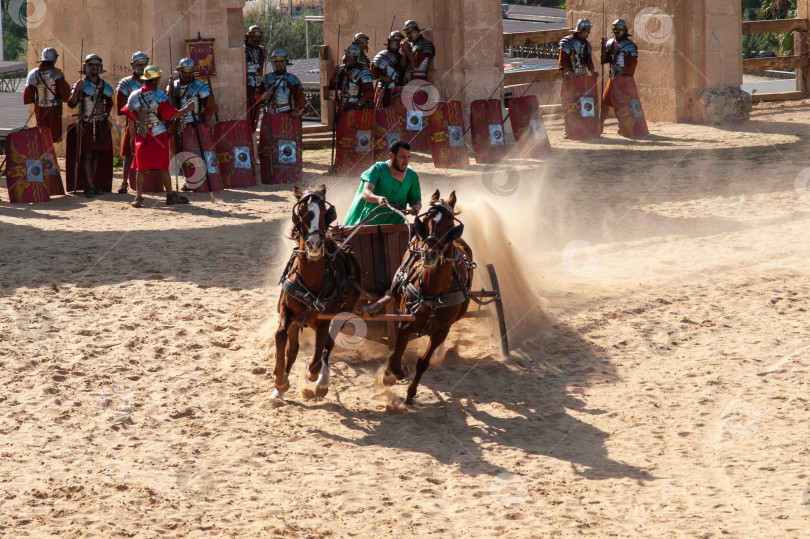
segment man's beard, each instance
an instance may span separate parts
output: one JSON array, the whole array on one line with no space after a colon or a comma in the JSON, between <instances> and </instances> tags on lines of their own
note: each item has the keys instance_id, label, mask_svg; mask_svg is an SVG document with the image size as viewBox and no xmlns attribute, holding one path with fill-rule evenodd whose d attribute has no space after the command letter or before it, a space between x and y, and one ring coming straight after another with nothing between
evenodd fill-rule
<instances>
[{"instance_id":1,"label":"man's beard","mask_svg":"<svg viewBox=\"0 0 810 539\"><path fill-rule=\"evenodd\" d=\"M392 159L392 164L393 168L399 172L403 172L405 171L407 167L401 168L400 167L400 166L396 159L394 159L393 161Z\"/></svg>"}]
</instances>

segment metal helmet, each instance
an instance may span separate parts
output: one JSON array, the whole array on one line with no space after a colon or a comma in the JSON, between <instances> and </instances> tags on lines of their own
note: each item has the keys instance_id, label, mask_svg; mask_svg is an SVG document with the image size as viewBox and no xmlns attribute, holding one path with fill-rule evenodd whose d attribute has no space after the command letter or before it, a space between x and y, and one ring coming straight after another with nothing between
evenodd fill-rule
<instances>
[{"instance_id":1,"label":"metal helmet","mask_svg":"<svg viewBox=\"0 0 810 539\"><path fill-rule=\"evenodd\" d=\"M272 51L270 56L270 60L273 61L282 60L286 61L286 65L292 65L289 59L289 55L285 48L279 48Z\"/></svg>"},{"instance_id":2,"label":"metal helmet","mask_svg":"<svg viewBox=\"0 0 810 539\"><path fill-rule=\"evenodd\" d=\"M390 33L388 37L388 41L390 42L392 40L397 40L402 41L406 39L403 33L399 31L395 30Z\"/></svg>"},{"instance_id":3,"label":"metal helmet","mask_svg":"<svg viewBox=\"0 0 810 539\"><path fill-rule=\"evenodd\" d=\"M354 44L350 44L344 49L345 57L347 58L351 57L358 58L361 52L358 46Z\"/></svg>"},{"instance_id":4,"label":"metal helmet","mask_svg":"<svg viewBox=\"0 0 810 539\"><path fill-rule=\"evenodd\" d=\"M367 42L369 41L369 37L366 34L362 33L358 33L354 35L353 39L353 43L357 44L358 42L359 41L364 40Z\"/></svg>"},{"instance_id":5,"label":"metal helmet","mask_svg":"<svg viewBox=\"0 0 810 539\"><path fill-rule=\"evenodd\" d=\"M629 29L626 21L622 19L618 19L612 22L611 27L614 28L624 28L625 30Z\"/></svg>"},{"instance_id":6,"label":"metal helmet","mask_svg":"<svg viewBox=\"0 0 810 539\"><path fill-rule=\"evenodd\" d=\"M50 47L43 49L40 61L44 62L46 61L51 62L55 62L58 57L58 53L55 48Z\"/></svg>"},{"instance_id":7,"label":"metal helmet","mask_svg":"<svg viewBox=\"0 0 810 539\"><path fill-rule=\"evenodd\" d=\"M86 69L89 64L97 64L101 73L103 70L103 62L100 56L96 54L90 54L85 57L83 65L83 71L86 71Z\"/></svg>"},{"instance_id":8,"label":"metal helmet","mask_svg":"<svg viewBox=\"0 0 810 539\"><path fill-rule=\"evenodd\" d=\"M254 25L249 28L247 34L246 32L246 36L259 36L259 37L263 36L263 31L260 26L256 25Z\"/></svg>"},{"instance_id":9,"label":"metal helmet","mask_svg":"<svg viewBox=\"0 0 810 539\"><path fill-rule=\"evenodd\" d=\"M413 20L409 20L404 23L403 30L403 32L407 32L413 30L417 32L421 32L421 30L417 22Z\"/></svg>"},{"instance_id":10,"label":"metal helmet","mask_svg":"<svg viewBox=\"0 0 810 539\"><path fill-rule=\"evenodd\" d=\"M148 64L150 59L148 55L142 51L137 51L132 55L131 60L131 65L133 66L137 64Z\"/></svg>"},{"instance_id":11,"label":"metal helmet","mask_svg":"<svg viewBox=\"0 0 810 539\"><path fill-rule=\"evenodd\" d=\"M576 28L575 32L580 32L586 28L590 29L592 25L591 26L591 22L587 19L579 19L577 22Z\"/></svg>"},{"instance_id":12,"label":"metal helmet","mask_svg":"<svg viewBox=\"0 0 810 539\"><path fill-rule=\"evenodd\" d=\"M178 72L191 72L193 73L196 69L194 61L189 58L182 58L179 62L176 68Z\"/></svg>"},{"instance_id":13,"label":"metal helmet","mask_svg":"<svg viewBox=\"0 0 810 539\"><path fill-rule=\"evenodd\" d=\"M162 76L162 72L158 66L150 65L145 68L143 75L140 77L145 80L153 80L158 79Z\"/></svg>"}]
</instances>

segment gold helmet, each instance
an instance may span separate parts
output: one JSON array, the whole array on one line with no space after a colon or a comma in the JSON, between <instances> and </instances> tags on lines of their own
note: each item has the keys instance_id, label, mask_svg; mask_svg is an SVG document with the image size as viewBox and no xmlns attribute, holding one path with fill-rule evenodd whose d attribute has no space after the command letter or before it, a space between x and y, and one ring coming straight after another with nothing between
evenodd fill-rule
<instances>
[{"instance_id":1,"label":"gold helmet","mask_svg":"<svg viewBox=\"0 0 810 539\"><path fill-rule=\"evenodd\" d=\"M145 80L151 80L158 79L162 76L162 72L159 67L153 65L145 67L143 75L140 77Z\"/></svg>"}]
</instances>

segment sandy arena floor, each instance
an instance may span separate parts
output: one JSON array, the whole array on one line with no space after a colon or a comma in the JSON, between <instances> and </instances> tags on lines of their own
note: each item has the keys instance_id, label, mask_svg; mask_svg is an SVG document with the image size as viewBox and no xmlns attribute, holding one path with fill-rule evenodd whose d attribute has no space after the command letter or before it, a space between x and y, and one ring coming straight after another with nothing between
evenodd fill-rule
<instances>
[{"instance_id":1,"label":"sandy arena floor","mask_svg":"<svg viewBox=\"0 0 810 539\"><path fill-rule=\"evenodd\" d=\"M614 120L598 143L563 141L559 119L547 123L556 154L549 161L511 161L516 173L480 167L444 172L417 158L425 202L436 187L446 196L455 188L476 261L495 264L504 289L513 352L501 358L487 320L463 320L450 334L444 361L427 370L414 407L403 410L375 396L374 377L389 352L379 343L335 346L330 393L322 402L303 399L299 373L311 352L311 338L301 351L286 401L270 401L277 281L289 251L291 186L263 186L220 193L214 205L199 193L187 207L168 207L155 195L141 211L128 207L131 196L107 195L91 200L67 195L37 206L0 204L0 535L11 537L135 536L398 537L807 537L810 533L810 341L807 337L810 235L810 101L758 105L746 123L715 127L655 123L650 139L632 142L618 137ZM325 183L342 219L357 184L356 178L324 178L330 152L305 152L307 186ZM408 348L412 366L423 340Z\"/></svg>"}]
</instances>

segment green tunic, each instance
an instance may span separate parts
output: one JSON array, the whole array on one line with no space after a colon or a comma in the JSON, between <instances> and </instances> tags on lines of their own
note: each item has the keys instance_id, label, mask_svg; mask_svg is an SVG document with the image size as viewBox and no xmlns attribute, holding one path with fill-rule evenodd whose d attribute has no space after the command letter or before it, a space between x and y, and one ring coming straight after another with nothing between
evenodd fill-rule
<instances>
[{"instance_id":1,"label":"green tunic","mask_svg":"<svg viewBox=\"0 0 810 539\"><path fill-rule=\"evenodd\" d=\"M362 197L365 181L374 186L374 195L385 197L389 202L401 205L403 208L421 201L421 192L418 174L408 166L402 183L391 176L388 161L384 162L378 162L369 169L362 173L360 186L346 216L344 226L354 226L362 221L378 204L367 202ZM382 208L374 212L374 217L364 224L401 224L405 221L398 215L394 213L386 213L386 209Z\"/></svg>"}]
</instances>

